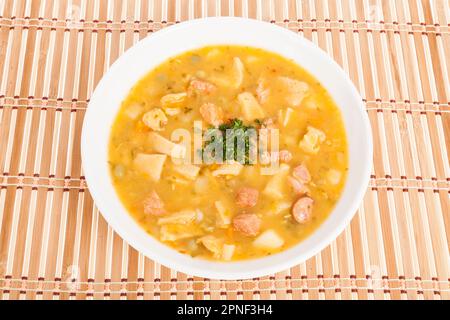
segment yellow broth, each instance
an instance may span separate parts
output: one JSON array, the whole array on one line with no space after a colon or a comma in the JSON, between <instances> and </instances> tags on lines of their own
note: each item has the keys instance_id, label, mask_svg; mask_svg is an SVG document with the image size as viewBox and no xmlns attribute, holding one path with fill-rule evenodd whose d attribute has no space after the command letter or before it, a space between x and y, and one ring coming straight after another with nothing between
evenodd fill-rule
<instances>
[{"instance_id":1,"label":"yellow broth","mask_svg":"<svg viewBox=\"0 0 450 320\"><path fill-rule=\"evenodd\" d=\"M124 101L112 126L109 147L109 161L113 183L119 197L129 212L149 234L160 240L183 234L180 239L162 241L178 251L196 257L218 260L240 260L260 257L282 251L300 242L313 232L329 215L340 196L345 183L348 161L347 143L344 126L339 109L327 92L316 79L294 62L278 55L261 49L237 46L211 46L187 52L167 60L138 81ZM245 124L257 126L256 122L272 119L279 130L280 149L287 150L293 157L285 164L289 166L288 176L292 176L292 170L299 165L305 166L311 175L311 181L305 184L308 190L306 195L300 195L294 192L285 177L278 184L283 198L275 198L263 192L272 176L260 174L261 164L244 165L239 175L211 175L220 165L199 165L200 169L195 179L189 179L177 172L170 158L165 159L159 180L150 177L147 171L136 165L136 157L140 154L155 154L154 143L149 137L154 132L169 140L174 129L184 128L192 132L194 120L203 121L203 129L209 128L199 108L206 103L211 103L223 110L223 119L243 119L243 108L237 96L244 92L252 94L264 112L264 117L255 121L243 120ZM233 224L233 218L242 213L255 214L261 221L257 235L251 236L241 233ZM293 217L293 204L303 196L307 196L314 200L311 218L305 223L298 223ZM256 205L249 208L238 206L236 202L236 194L241 187L255 188L259 193ZM164 111L167 122L156 132L143 121L143 116L156 107ZM195 220L185 223L158 224L159 219L184 210L191 210L197 213ZM165 214L157 216L144 212L145 200L155 191L164 205ZM326 138L314 146L315 153L301 142L308 132L308 127L312 127L323 133ZM255 245L255 239L268 230L272 230L283 244ZM214 85L214 92L207 94L200 92L188 93L193 79ZM302 99L291 95L291 80L307 84L308 88ZM163 108L161 100L165 95L186 93L181 100ZM220 223L216 200L224 207L229 223ZM233 252L223 253L225 244ZM206 243L202 240L206 235L211 242ZM237 67L236 57L244 69ZM298 100L291 102L290 97Z\"/></svg>"}]
</instances>

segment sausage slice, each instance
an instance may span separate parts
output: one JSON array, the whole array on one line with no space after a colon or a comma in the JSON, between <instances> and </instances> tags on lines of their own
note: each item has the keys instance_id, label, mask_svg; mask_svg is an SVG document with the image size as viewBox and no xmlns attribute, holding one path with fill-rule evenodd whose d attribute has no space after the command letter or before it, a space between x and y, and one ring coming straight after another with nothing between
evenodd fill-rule
<instances>
[{"instance_id":1,"label":"sausage slice","mask_svg":"<svg viewBox=\"0 0 450 320\"><path fill-rule=\"evenodd\" d=\"M252 188L244 187L240 189L239 189L237 193L236 200L237 205L241 207L253 207L257 204L259 194L258 190Z\"/></svg>"},{"instance_id":2,"label":"sausage slice","mask_svg":"<svg viewBox=\"0 0 450 320\"><path fill-rule=\"evenodd\" d=\"M292 213L293 217L298 223L303 224L308 222L312 217L312 210L314 202L312 198L306 197L302 197L295 203L292 209Z\"/></svg>"},{"instance_id":3,"label":"sausage slice","mask_svg":"<svg viewBox=\"0 0 450 320\"><path fill-rule=\"evenodd\" d=\"M242 233L247 236L256 236L259 232L260 227L261 223L261 220L257 215L253 214L241 214L233 218L233 223L234 229Z\"/></svg>"},{"instance_id":4,"label":"sausage slice","mask_svg":"<svg viewBox=\"0 0 450 320\"><path fill-rule=\"evenodd\" d=\"M200 80L195 79L191 81L188 89L188 93L190 96L194 93L196 93L208 95L216 90L216 86L212 83Z\"/></svg>"},{"instance_id":5,"label":"sausage slice","mask_svg":"<svg viewBox=\"0 0 450 320\"><path fill-rule=\"evenodd\" d=\"M309 183L311 180L311 176L306 166L302 165L300 165L293 169L293 176L298 180L303 183Z\"/></svg>"}]
</instances>

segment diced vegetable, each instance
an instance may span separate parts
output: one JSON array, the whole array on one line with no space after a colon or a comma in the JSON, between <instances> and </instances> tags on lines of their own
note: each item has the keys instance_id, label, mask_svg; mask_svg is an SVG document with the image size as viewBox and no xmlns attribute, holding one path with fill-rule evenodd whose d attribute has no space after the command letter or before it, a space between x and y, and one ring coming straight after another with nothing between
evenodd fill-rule
<instances>
[{"instance_id":1,"label":"diced vegetable","mask_svg":"<svg viewBox=\"0 0 450 320\"><path fill-rule=\"evenodd\" d=\"M220 259L222 254L223 240L220 239L211 235L207 235L198 239L197 242L203 244L209 251L213 253L213 257L217 259Z\"/></svg>"},{"instance_id":2,"label":"diced vegetable","mask_svg":"<svg viewBox=\"0 0 450 320\"><path fill-rule=\"evenodd\" d=\"M172 190L174 190L176 186L177 185L188 185L190 182L187 180L186 179L177 177L177 176L172 175L166 178L166 179L172 183Z\"/></svg>"},{"instance_id":3,"label":"diced vegetable","mask_svg":"<svg viewBox=\"0 0 450 320\"><path fill-rule=\"evenodd\" d=\"M186 147L182 145L174 143L173 142L154 132L149 132L149 141L155 151L164 154L171 156L175 158L184 158L186 155Z\"/></svg>"},{"instance_id":4,"label":"diced vegetable","mask_svg":"<svg viewBox=\"0 0 450 320\"><path fill-rule=\"evenodd\" d=\"M256 95L260 104L264 104L266 103L268 99L270 94L270 90L268 87L268 82L266 78L264 77L260 77L258 80L256 91Z\"/></svg>"},{"instance_id":5,"label":"diced vegetable","mask_svg":"<svg viewBox=\"0 0 450 320\"><path fill-rule=\"evenodd\" d=\"M222 248L222 259L226 261L232 260L231 259L234 253L236 245L224 244Z\"/></svg>"},{"instance_id":6,"label":"diced vegetable","mask_svg":"<svg viewBox=\"0 0 450 320\"><path fill-rule=\"evenodd\" d=\"M224 244L224 241L221 239L211 235L201 237L196 242L200 243L208 250L212 253L214 258L226 260L226 261L231 260L235 250L235 245L228 244Z\"/></svg>"},{"instance_id":7,"label":"diced vegetable","mask_svg":"<svg viewBox=\"0 0 450 320\"><path fill-rule=\"evenodd\" d=\"M182 224L184 225L189 224L195 220L196 220L197 216L197 212L194 210L183 210L178 212L177 212L161 218L159 218L157 223L158 225L171 224Z\"/></svg>"},{"instance_id":8,"label":"diced vegetable","mask_svg":"<svg viewBox=\"0 0 450 320\"><path fill-rule=\"evenodd\" d=\"M342 173L339 171L334 169L330 169L327 173L327 179L330 184L335 185L339 184L339 183L341 179Z\"/></svg>"},{"instance_id":9,"label":"diced vegetable","mask_svg":"<svg viewBox=\"0 0 450 320\"><path fill-rule=\"evenodd\" d=\"M237 89L242 85L244 78L244 73L245 69L243 64L241 60L237 57L233 57L233 68L232 70L233 74L233 78L232 85L233 83L233 88Z\"/></svg>"},{"instance_id":10,"label":"diced vegetable","mask_svg":"<svg viewBox=\"0 0 450 320\"><path fill-rule=\"evenodd\" d=\"M180 114L181 110L180 108L165 108L165 113L169 116L174 116Z\"/></svg>"},{"instance_id":11,"label":"diced vegetable","mask_svg":"<svg viewBox=\"0 0 450 320\"><path fill-rule=\"evenodd\" d=\"M126 169L125 169L124 165L120 164L118 164L114 166L113 174L118 178L122 178L124 176L125 172Z\"/></svg>"},{"instance_id":12,"label":"diced vegetable","mask_svg":"<svg viewBox=\"0 0 450 320\"><path fill-rule=\"evenodd\" d=\"M271 207L270 208L269 213L272 215L278 215L290 209L292 205L291 201L281 200L279 201L275 201Z\"/></svg>"},{"instance_id":13,"label":"diced vegetable","mask_svg":"<svg viewBox=\"0 0 450 320\"><path fill-rule=\"evenodd\" d=\"M260 169L260 175L268 176L272 176L275 175L280 172L280 166L276 165L272 165L268 166L261 166Z\"/></svg>"},{"instance_id":14,"label":"diced vegetable","mask_svg":"<svg viewBox=\"0 0 450 320\"><path fill-rule=\"evenodd\" d=\"M146 154L140 153L135 156L134 162L134 166L139 170L146 173L154 182L159 181L160 179L164 164L167 157L166 155L154 154Z\"/></svg>"},{"instance_id":15,"label":"diced vegetable","mask_svg":"<svg viewBox=\"0 0 450 320\"><path fill-rule=\"evenodd\" d=\"M286 77L278 77L279 80L286 88L287 93L285 97L287 103L292 107L299 107L302 102L308 93L309 89L309 85L307 83L290 78Z\"/></svg>"},{"instance_id":16,"label":"diced vegetable","mask_svg":"<svg viewBox=\"0 0 450 320\"><path fill-rule=\"evenodd\" d=\"M259 62L261 59L258 57L251 55L249 56L247 56L246 61L246 63L251 64L253 64Z\"/></svg>"},{"instance_id":17,"label":"diced vegetable","mask_svg":"<svg viewBox=\"0 0 450 320\"><path fill-rule=\"evenodd\" d=\"M244 73L245 69L243 64L241 60L236 56L233 60L233 64L231 70L231 76L225 75L222 73L210 75L207 79L219 87L236 89L240 88L243 82L244 78Z\"/></svg>"},{"instance_id":18,"label":"diced vegetable","mask_svg":"<svg viewBox=\"0 0 450 320\"><path fill-rule=\"evenodd\" d=\"M264 194L269 197L276 199L282 199L284 196L284 187L286 184L286 180L289 172L290 166L286 164L281 164L279 170L276 174L271 177L263 191L263 195Z\"/></svg>"},{"instance_id":19,"label":"diced vegetable","mask_svg":"<svg viewBox=\"0 0 450 320\"><path fill-rule=\"evenodd\" d=\"M161 105L164 109L169 108L178 108L184 106L187 97L187 93L183 92L184 93L176 93L168 94L162 97L160 101Z\"/></svg>"},{"instance_id":20,"label":"diced vegetable","mask_svg":"<svg viewBox=\"0 0 450 320\"><path fill-rule=\"evenodd\" d=\"M306 106L305 107L313 110L317 110L319 107L319 103L314 95L313 95L306 98L305 98L302 104L302 106Z\"/></svg>"},{"instance_id":21,"label":"diced vegetable","mask_svg":"<svg viewBox=\"0 0 450 320\"><path fill-rule=\"evenodd\" d=\"M231 224L231 213L230 211L225 205L222 201L215 201L215 206L217 210L217 214L216 225L219 227L225 227Z\"/></svg>"},{"instance_id":22,"label":"diced vegetable","mask_svg":"<svg viewBox=\"0 0 450 320\"><path fill-rule=\"evenodd\" d=\"M221 53L222 55L222 50L221 50L217 48L212 48L206 55L206 59L209 60L217 58Z\"/></svg>"},{"instance_id":23,"label":"diced vegetable","mask_svg":"<svg viewBox=\"0 0 450 320\"><path fill-rule=\"evenodd\" d=\"M174 165L174 170L181 175L186 178L193 180L195 180L198 175L199 171L200 171L200 167L190 164L181 164L177 165Z\"/></svg>"},{"instance_id":24,"label":"diced vegetable","mask_svg":"<svg viewBox=\"0 0 450 320\"><path fill-rule=\"evenodd\" d=\"M286 127L291 119L292 115L294 111L292 108L288 108L282 113L284 113L283 116L282 124L285 128Z\"/></svg>"},{"instance_id":25,"label":"diced vegetable","mask_svg":"<svg viewBox=\"0 0 450 320\"><path fill-rule=\"evenodd\" d=\"M239 175L242 170L243 166L243 165L236 161L232 161L231 163L227 163L222 165L217 169L211 172L213 176L227 175L231 175L235 176Z\"/></svg>"},{"instance_id":26,"label":"diced vegetable","mask_svg":"<svg viewBox=\"0 0 450 320\"><path fill-rule=\"evenodd\" d=\"M137 117L141 114L143 110L143 106L142 105L137 103L133 103L126 108L124 113L131 119L137 119Z\"/></svg>"},{"instance_id":27,"label":"diced vegetable","mask_svg":"<svg viewBox=\"0 0 450 320\"><path fill-rule=\"evenodd\" d=\"M253 245L259 248L268 249L276 249L282 246L283 246L284 242L283 238L277 234L274 230L266 230L253 241Z\"/></svg>"},{"instance_id":28,"label":"diced vegetable","mask_svg":"<svg viewBox=\"0 0 450 320\"><path fill-rule=\"evenodd\" d=\"M195 222L198 223L202 222L204 218L204 214L203 211L199 210L201 209L196 209L196 217Z\"/></svg>"},{"instance_id":29,"label":"diced vegetable","mask_svg":"<svg viewBox=\"0 0 450 320\"><path fill-rule=\"evenodd\" d=\"M160 239L163 241L175 241L183 239L186 239L202 235L203 233L202 229L198 226L193 224L188 225L174 224L166 224L161 226L160 231Z\"/></svg>"},{"instance_id":30,"label":"diced vegetable","mask_svg":"<svg viewBox=\"0 0 450 320\"><path fill-rule=\"evenodd\" d=\"M253 121L256 119L260 119L265 117L265 115L264 111L257 100L252 94L248 92L245 92L238 95L238 102L240 103L242 112L245 120L249 121Z\"/></svg>"},{"instance_id":31,"label":"diced vegetable","mask_svg":"<svg viewBox=\"0 0 450 320\"><path fill-rule=\"evenodd\" d=\"M308 132L304 135L302 140L300 141L299 146L304 151L308 153L314 154L318 153L318 152L320 148L320 144L325 141L326 137L323 131L322 131L310 126L308 126L307 131Z\"/></svg>"},{"instance_id":32,"label":"diced vegetable","mask_svg":"<svg viewBox=\"0 0 450 320\"><path fill-rule=\"evenodd\" d=\"M163 128L167 123L168 120L164 112L159 108L154 108L144 114L142 120L144 124L150 128L155 131L159 131L163 130Z\"/></svg>"},{"instance_id":33,"label":"diced vegetable","mask_svg":"<svg viewBox=\"0 0 450 320\"><path fill-rule=\"evenodd\" d=\"M194 187L194 191L198 194L203 194L207 192L209 187L209 180L207 176L201 175L195 181Z\"/></svg>"}]
</instances>

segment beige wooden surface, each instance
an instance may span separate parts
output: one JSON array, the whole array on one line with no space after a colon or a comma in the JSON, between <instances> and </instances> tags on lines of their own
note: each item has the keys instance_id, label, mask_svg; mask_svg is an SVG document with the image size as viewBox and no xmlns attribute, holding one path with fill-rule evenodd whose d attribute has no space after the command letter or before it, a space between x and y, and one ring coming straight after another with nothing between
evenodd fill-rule
<instances>
[{"instance_id":1,"label":"beige wooden surface","mask_svg":"<svg viewBox=\"0 0 450 320\"><path fill-rule=\"evenodd\" d=\"M450 299L450 267L449 263L450 209L449 203L450 177L449 161L450 139L450 10L448 0L262 0L237 1L219 0L171 0L161 1L127 0L19 1L0 1L0 299L63 299L72 298L119 299L436 299ZM110 229L95 207L84 180L80 158L80 141L82 122L92 90L113 61L137 41L171 24L190 19L215 15L249 17L275 23L311 40L330 54L346 71L359 89L366 105L374 134L374 166L369 188L360 209L349 227L328 247L315 257L291 269L268 277L242 281L220 281L204 279L178 273L145 258L128 245Z\"/></svg>"}]
</instances>

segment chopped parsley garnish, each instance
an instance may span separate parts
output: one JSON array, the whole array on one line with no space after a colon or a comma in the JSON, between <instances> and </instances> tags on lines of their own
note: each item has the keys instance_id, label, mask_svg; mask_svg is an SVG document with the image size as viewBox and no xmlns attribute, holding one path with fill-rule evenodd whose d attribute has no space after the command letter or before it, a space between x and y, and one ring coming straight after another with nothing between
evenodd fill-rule
<instances>
[{"instance_id":1,"label":"chopped parsley garnish","mask_svg":"<svg viewBox=\"0 0 450 320\"><path fill-rule=\"evenodd\" d=\"M232 119L227 122L215 128L215 127L210 128L206 131L205 136L206 141L202 152L205 161L210 162L213 160L232 160L240 162L241 164L250 165L255 158L256 152L256 138L257 132L255 127L251 125L244 125L243 121L239 119ZM215 154L215 150L219 150L219 154Z\"/></svg>"}]
</instances>

